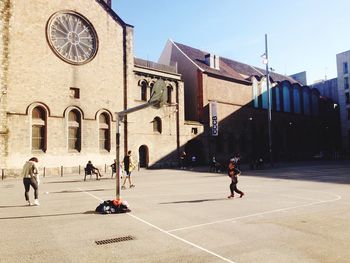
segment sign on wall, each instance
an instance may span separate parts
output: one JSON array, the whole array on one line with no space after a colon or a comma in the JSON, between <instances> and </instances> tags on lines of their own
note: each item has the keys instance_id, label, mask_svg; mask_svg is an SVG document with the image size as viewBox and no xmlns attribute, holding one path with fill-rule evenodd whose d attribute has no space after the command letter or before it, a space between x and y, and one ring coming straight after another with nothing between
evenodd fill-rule
<instances>
[{"instance_id":1,"label":"sign on wall","mask_svg":"<svg viewBox=\"0 0 350 263\"><path fill-rule=\"evenodd\" d=\"M217 107L217 102L215 101L210 101L209 104L210 120L211 136L218 136L219 125L218 124Z\"/></svg>"}]
</instances>

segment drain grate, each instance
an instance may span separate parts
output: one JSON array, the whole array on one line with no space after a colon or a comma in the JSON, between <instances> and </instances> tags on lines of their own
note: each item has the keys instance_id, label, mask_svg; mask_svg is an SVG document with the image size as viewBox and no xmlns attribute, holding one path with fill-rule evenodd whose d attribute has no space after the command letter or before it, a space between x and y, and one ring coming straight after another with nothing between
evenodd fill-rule
<instances>
[{"instance_id":1,"label":"drain grate","mask_svg":"<svg viewBox=\"0 0 350 263\"><path fill-rule=\"evenodd\" d=\"M126 236L122 237L119 237L111 239L108 239L96 241L94 242L98 245L102 245L106 244L115 243L126 241L134 240L135 238L132 236Z\"/></svg>"}]
</instances>

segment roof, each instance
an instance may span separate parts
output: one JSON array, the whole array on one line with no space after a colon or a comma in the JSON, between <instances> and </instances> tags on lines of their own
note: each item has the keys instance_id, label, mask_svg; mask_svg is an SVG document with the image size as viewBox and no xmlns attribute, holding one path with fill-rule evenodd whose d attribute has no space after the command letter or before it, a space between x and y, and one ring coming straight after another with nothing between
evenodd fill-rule
<instances>
[{"instance_id":1,"label":"roof","mask_svg":"<svg viewBox=\"0 0 350 263\"><path fill-rule=\"evenodd\" d=\"M205 62L205 56L209 53L180 43L174 42L174 44L192 60L197 66L201 68L206 72L231 78L241 81L247 82L251 76L256 76L261 77L266 74L266 70L259 68L243 63L230 59L224 57L220 57L220 70L214 69L209 67ZM288 76L268 71L271 79L276 82L288 81L293 84L296 83L300 84L299 82Z\"/></svg>"},{"instance_id":2,"label":"roof","mask_svg":"<svg viewBox=\"0 0 350 263\"><path fill-rule=\"evenodd\" d=\"M104 0L95 0L96 2L100 4L113 19L117 22L123 26L133 27L133 26L126 23L114 12Z\"/></svg>"},{"instance_id":3,"label":"roof","mask_svg":"<svg viewBox=\"0 0 350 263\"><path fill-rule=\"evenodd\" d=\"M243 77L231 67L228 65L220 58L220 70L212 68L205 63L205 55L209 53L178 43L174 44L184 53L199 67L205 71L205 72L224 77L234 79L241 82L249 84L251 82Z\"/></svg>"},{"instance_id":4,"label":"roof","mask_svg":"<svg viewBox=\"0 0 350 263\"><path fill-rule=\"evenodd\" d=\"M137 66L143 67L155 70L172 73L178 73L176 65L166 65L154 62L147 60L142 59L134 57L134 64Z\"/></svg>"}]
</instances>

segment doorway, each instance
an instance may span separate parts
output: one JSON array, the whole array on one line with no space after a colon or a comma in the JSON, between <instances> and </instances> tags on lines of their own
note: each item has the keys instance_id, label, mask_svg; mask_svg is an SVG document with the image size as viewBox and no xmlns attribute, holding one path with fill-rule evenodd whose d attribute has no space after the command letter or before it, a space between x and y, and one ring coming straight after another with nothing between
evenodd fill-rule
<instances>
[{"instance_id":1,"label":"doorway","mask_svg":"<svg viewBox=\"0 0 350 263\"><path fill-rule=\"evenodd\" d=\"M148 168L149 160L149 151L147 146L145 145L143 145L139 147L139 162L140 168Z\"/></svg>"}]
</instances>

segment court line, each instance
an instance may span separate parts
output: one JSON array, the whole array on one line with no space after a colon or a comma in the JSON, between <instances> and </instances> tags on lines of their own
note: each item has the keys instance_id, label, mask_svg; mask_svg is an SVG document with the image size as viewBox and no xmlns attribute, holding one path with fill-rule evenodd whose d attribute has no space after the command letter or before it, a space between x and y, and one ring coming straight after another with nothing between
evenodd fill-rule
<instances>
[{"instance_id":1,"label":"court line","mask_svg":"<svg viewBox=\"0 0 350 263\"><path fill-rule=\"evenodd\" d=\"M205 252L223 260L224 261L232 263L236 263L235 262L220 255L216 253L202 247L191 242L173 234L150 223L130 213L127 213L127 216L128 215L139 221L144 223L161 232L170 236L187 244ZM105 201L98 197L80 188L77 189L81 190L84 193L89 195L94 198L100 201Z\"/></svg>"},{"instance_id":2,"label":"court line","mask_svg":"<svg viewBox=\"0 0 350 263\"><path fill-rule=\"evenodd\" d=\"M235 217L227 219L219 220L211 222L200 224L185 227L168 230L166 231L170 233L177 231L190 229L197 228L204 226L210 225L227 222L233 221L238 219L242 219L252 217L269 214L285 211L291 210L299 208L311 206L319 204L337 201L341 199L341 196L337 195L335 195L337 198L329 200L321 201L314 202L302 205L295 206L277 209L247 215L243 216Z\"/></svg>"}]
</instances>

